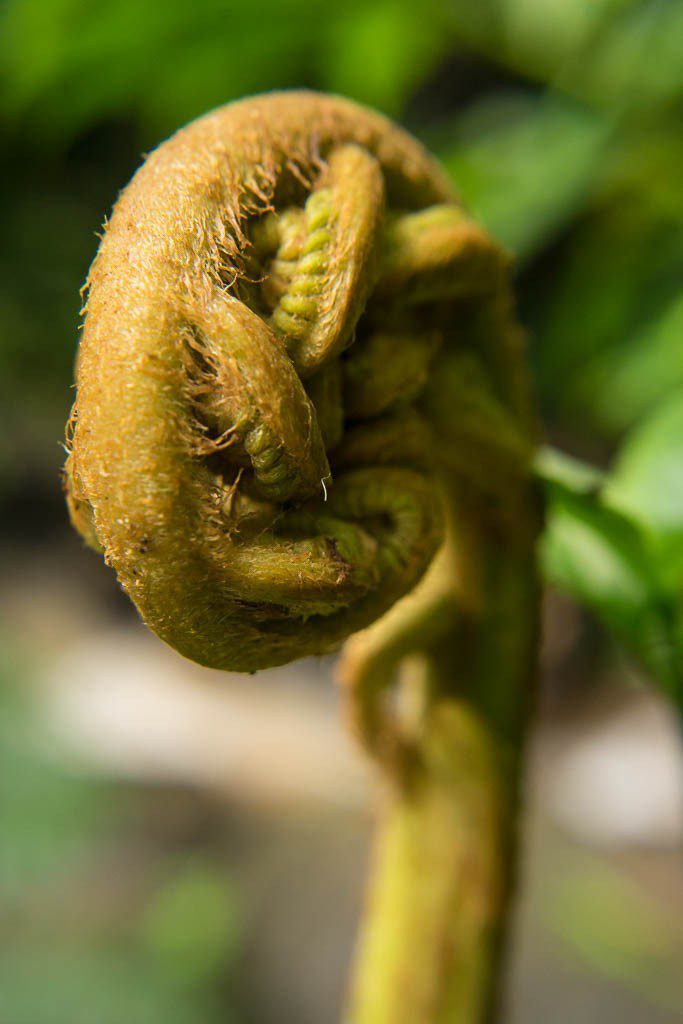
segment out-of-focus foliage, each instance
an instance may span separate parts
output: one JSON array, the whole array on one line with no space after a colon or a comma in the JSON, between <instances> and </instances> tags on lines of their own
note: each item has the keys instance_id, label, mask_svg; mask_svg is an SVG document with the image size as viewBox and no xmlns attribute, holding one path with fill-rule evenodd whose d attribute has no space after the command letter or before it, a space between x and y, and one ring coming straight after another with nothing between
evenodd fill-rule
<instances>
[{"instance_id":1,"label":"out-of-focus foliage","mask_svg":"<svg viewBox=\"0 0 683 1024\"><path fill-rule=\"evenodd\" d=\"M209 983L219 977L226 965L231 963L238 946L240 935L234 897L217 867L199 863L171 871L169 878L157 893L146 913L144 923L145 945L162 971L189 988Z\"/></svg>"},{"instance_id":2,"label":"out-of-focus foliage","mask_svg":"<svg viewBox=\"0 0 683 1024\"><path fill-rule=\"evenodd\" d=\"M0 210L8 244L0 260L2 406L17 444L7 445L8 430L0 433L0 464L10 492L41 473L56 474L78 317L77 291L95 247L95 234L115 195L147 150L179 125L217 104L260 90L305 86L344 93L401 119L442 156L467 204L517 257L523 318L530 326L539 393L548 434L576 453L612 466L604 485L593 493L554 478L549 484L549 529L544 548L549 577L589 604L675 693L682 690L683 509L680 497L683 434L679 412L683 373L683 307L679 290L683 265L683 194L681 190L683 86L683 4L659 0L376 0L331 5L324 0L200 0L149 5L135 0L7 0L0 13L0 126L5 187Z\"/></svg>"},{"instance_id":3,"label":"out-of-focus foliage","mask_svg":"<svg viewBox=\"0 0 683 1024\"><path fill-rule=\"evenodd\" d=\"M683 707L683 678L680 661L682 612L681 597L680 533L674 536L674 544L666 545L667 532L657 529L653 516L640 517L628 498L628 475L622 488L619 469L608 477L577 466L553 452L542 452L538 467L545 484L548 501L548 524L540 547L546 578L570 593L586 606L636 654L642 663L678 704ZM643 465L645 478L636 471L630 479L636 496L640 493L640 482L645 483L654 465L646 456ZM680 471L680 466L671 467L661 466L664 486ZM670 564L667 547L677 547L678 564Z\"/></svg>"},{"instance_id":4,"label":"out-of-focus foliage","mask_svg":"<svg viewBox=\"0 0 683 1024\"><path fill-rule=\"evenodd\" d=\"M224 877L224 867L205 856L198 862L149 846L136 854L137 877L126 874L134 855L126 845L145 795L127 798L121 790L88 778L47 755L50 740L36 729L40 719L25 696L30 683L20 665L9 662L6 636L0 668L0 806L2 810L2 842L0 846L0 903L3 909L0 930L4 950L0 968L0 1017L5 1024L90 1024L94 1021L139 1024L231 1024L239 1019L227 1000L226 983L238 944L239 928L233 895Z\"/></svg>"},{"instance_id":5,"label":"out-of-focus foliage","mask_svg":"<svg viewBox=\"0 0 683 1024\"><path fill-rule=\"evenodd\" d=\"M683 991L680 974L680 960L683 953L683 928L666 911L666 905L654 898L627 876L587 852L563 851L552 875L545 883L542 903L544 920L551 930L596 972L629 987L655 1007L671 1014L671 1020L678 1019L683 1011Z\"/></svg>"},{"instance_id":6,"label":"out-of-focus foliage","mask_svg":"<svg viewBox=\"0 0 683 1024\"><path fill-rule=\"evenodd\" d=\"M445 5L435 0L416 5L405 0L381 0L377 4L351 0L336 7L323 0L261 0L254 5L226 0L201 0L193 4L172 0L162 4L123 0L93 5L89 0L10 0L6 8L2 35L5 76L4 107L6 114L36 130L47 144L62 146L105 116L134 116L150 139L161 137L214 106L245 94L302 84L339 92L398 114L410 94L449 47Z\"/></svg>"}]
</instances>

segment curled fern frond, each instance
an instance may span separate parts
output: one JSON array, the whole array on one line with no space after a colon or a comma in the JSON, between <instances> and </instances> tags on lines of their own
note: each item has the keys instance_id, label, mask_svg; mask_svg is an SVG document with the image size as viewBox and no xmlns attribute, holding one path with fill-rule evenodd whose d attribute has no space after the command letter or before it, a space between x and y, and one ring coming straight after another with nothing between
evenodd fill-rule
<instances>
[{"instance_id":1,"label":"curled fern frond","mask_svg":"<svg viewBox=\"0 0 683 1024\"><path fill-rule=\"evenodd\" d=\"M530 448L524 381L519 373L519 334L512 319L505 256L457 205L442 171L415 140L382 117L344 100L291 92L250 99L217 110L179 132L149 157L118 200L90 272L66 480L72 522L90 545L101 550L148 625L175 649L200 663L226 669L251 670L333 650L415 587L443 541L454 480L478 492L500 495L507 475L519 473ZM487 515L505 514L489 501Z\"/></svg>"}]
</instances>

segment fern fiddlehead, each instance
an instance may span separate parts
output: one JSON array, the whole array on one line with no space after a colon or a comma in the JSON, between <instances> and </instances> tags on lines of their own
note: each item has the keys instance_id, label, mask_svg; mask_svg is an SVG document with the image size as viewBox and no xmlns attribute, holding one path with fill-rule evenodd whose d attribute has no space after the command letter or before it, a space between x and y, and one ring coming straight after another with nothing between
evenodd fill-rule
<instances>
[{"instance_id":1,"label":"fern fiddlehead","mask_svg":"<svg viewBox=\"0 0 683 1024\"><path fill-rule=\"evenodd\" d=\"M528 473L534 431L519 330L514 322L504 254L459 207L442 172L416 141L382 117L341 99L292 92L251 99L217 110L179 132L149 157L117 203L90 274L65 477L71 519L88 544L102 551L149 627L181 653L211 667L249 671L336 649L354 632L343 666L357 728L369 748L396 769L396 749L410 750L410 777L398 771L400 787L432 775L430 751L443 748L444 722L463 723L451 704L465 700L516 750L527 701L519 696L533 671L536 602L533 545L538 519ZM423 995L445 988L429 971L400 1006L368 987L361 974L352 1020L382 1023L479 1020L476 1000L466 1015ZM407 656L420 656L424 712L418 731L386 713L382 698ZM503 666L496 687L488 684L494 662Z\"/></svg>"}]
</instances>

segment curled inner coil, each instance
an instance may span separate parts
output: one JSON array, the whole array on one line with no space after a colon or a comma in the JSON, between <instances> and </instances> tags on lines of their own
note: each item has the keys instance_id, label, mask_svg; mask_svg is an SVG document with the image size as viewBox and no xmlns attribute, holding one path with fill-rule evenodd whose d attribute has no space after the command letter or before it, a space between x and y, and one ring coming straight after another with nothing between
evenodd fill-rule
<instances>
[{"instance_id":1,"label":"curled inner coil","mask_svg":"<svg viewBox=\"0 0 683 1024\"><path fill-rule=\"evenodd\" d=\"M456 206L444 175L415 140L378 115L338 99L293 92L248 100L220 109L182 130L150 156L118 201L90 274L65 477L72 521L90 544L103 552L150 628L185 656L214 667L248 671L335 649L350 634L373 621L417 584L444 537L444 481L457 472L478 479L467 409L477 392L476 430L496 432L496 421L514 401L515 335L510 333L504 259L495 245ZM483 350L486 381L480 387Z\"/></svg>"}]
</instances>

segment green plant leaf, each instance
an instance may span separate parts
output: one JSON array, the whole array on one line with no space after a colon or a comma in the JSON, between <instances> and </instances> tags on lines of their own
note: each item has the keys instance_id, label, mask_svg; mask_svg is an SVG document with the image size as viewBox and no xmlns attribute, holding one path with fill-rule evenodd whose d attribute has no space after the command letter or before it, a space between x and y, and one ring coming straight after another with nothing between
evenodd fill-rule
<instances>
[{"instance_id":1,"label":"green plant leaf","mask_svg":"<svg viewBox=\"0 0 683 1024\"><path fill-rule=\"evenodd\" d=\"M603 487L606 477L603 471L551 446L547 446L540 449L535 459L535 469L538 476L549 484L555 484L580 494L595 494Z\"/></svg>"},{"instance_id":2,"label":"green plant leaf","mask_svg":"<svg viewBox=\"0 0 683 1024\"><path fill-rule=\"evenodd\" d=\"M619 508L651 529L668 534L680 534L683 530L683 389L672 398L658 406L651 415L631 433L622 447L609 479L605 497L611 505ZM680 313L683 319L683 304Z\"/></svg>"},{"instance_id":3,"label":"green plant leaf","mask_svg":"<svg viewBox=\"0 0 683 1024\"><path fill-rule=\"evenodd\" d=\"M683 622L683 393L679 393L662 403L629 435L616 460L605 491L605 501L640 524L647 531L662 583L678 607L678 620Z\"/></svg>"},{"instance_id":4,"label":"green plant leaf","mask_svg":"<svg viewBox=\"0 0 683 1024\"><path fill-rule=\"evenodd\" d=\"M683 708L683 665L679 654L681 635L679 609L664 585L648 534L638 522L605 503L602 490L587 487L585 474L576 481L566 470L560 472L547 457L539 462L538 471L546 486L547 526L541 544L541 559L546 578L586 607L629 648L675 701Z\"/></svg>"}]
</instances>

